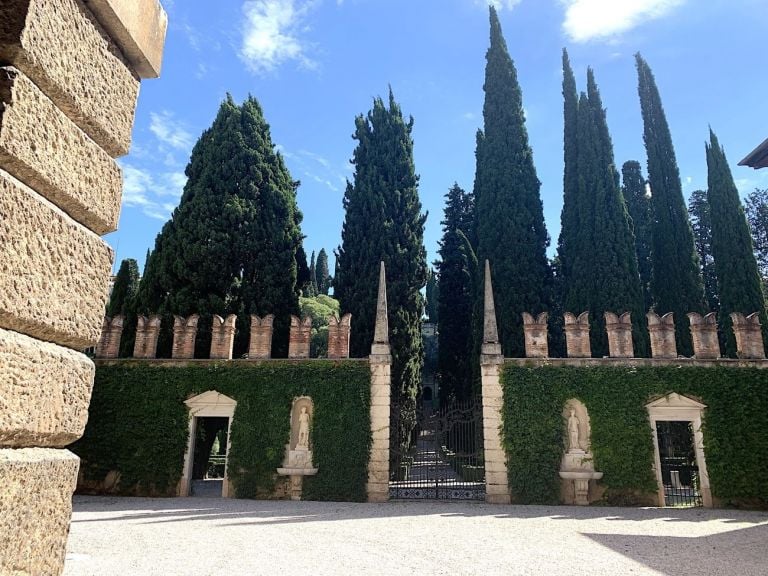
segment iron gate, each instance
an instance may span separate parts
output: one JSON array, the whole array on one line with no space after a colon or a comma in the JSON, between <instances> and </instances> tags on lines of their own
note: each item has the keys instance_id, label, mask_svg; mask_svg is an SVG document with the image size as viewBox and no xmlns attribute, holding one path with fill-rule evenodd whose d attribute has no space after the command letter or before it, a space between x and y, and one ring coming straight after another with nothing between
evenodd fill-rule
<instances>
[{"instance_id":1,"label":"iron gate","mask_svg":"<svg viewBox=\"0 0 768 576\"><path fill-rule=\"evenodd\" d=\"M483 444L482 401L478 400L454 402L447 406L433 409L427 404L410 417L395 404L392 408L391 429L394 440L391 449L390 474L390 497L394 499L448 499L483 500L485 496L485 475L482 451Z\"/></svg>"},{"instance_id":2,"label":"iron gate","mask_svg":"<svg viewBox=\"0 0 768 576\"><path fill-rule=\"evenodd\" d=\"M699 479L699 474L693 442L694 437L692 423L688 421L657 421L656 426L665 502L665 506L688 507L702 506L702 502Z\"/></svg>"}]
</instances>

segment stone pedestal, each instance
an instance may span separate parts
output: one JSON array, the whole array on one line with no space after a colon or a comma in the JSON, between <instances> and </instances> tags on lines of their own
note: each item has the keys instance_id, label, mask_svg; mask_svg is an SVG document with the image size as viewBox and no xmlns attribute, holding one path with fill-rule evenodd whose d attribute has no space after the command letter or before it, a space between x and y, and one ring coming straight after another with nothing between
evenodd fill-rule
<instances>
[{"instance_id":1,"label":"stone pedestal","mask_svg":"<svg viewBox=\"0 0 768 576\"><path fill-rule=\"evenodd\" d=\"M291 500L300 501L301 497L303 481L303 476L311 476L317 474L319 468L312 467L312 452L307 450L290 450L289 446L286 446L287 453L286 460L283 467L277 469L277 473L282 476L290 476L290 490Z\"/></svg>"}]
</instances>

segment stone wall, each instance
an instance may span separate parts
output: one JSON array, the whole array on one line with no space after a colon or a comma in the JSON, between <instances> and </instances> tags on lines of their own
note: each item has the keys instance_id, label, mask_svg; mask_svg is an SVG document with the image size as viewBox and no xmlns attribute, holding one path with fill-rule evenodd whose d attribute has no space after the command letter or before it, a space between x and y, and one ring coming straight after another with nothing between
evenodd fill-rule
<instances>
[{"instance_id":1,"label":"stone wall","mask_svg":"<svg viewBox=\"0 0 768 576\"><path fill-rule=\"evenodd\" d=\"M158 76L167 22L166 15L156 0L92 0L5 0L0 11L0 392L0 510L0 574L59 574L62 570L78 461L65 447L83 434L94 374L93 362L76 350L96 346L103 328L106 335L99 353L109 357L117 356L123 320L102 321L114 251L99 237L117 228L123 179L115 158L128 152L140 79Z\"/></svg>"}]
</instances>

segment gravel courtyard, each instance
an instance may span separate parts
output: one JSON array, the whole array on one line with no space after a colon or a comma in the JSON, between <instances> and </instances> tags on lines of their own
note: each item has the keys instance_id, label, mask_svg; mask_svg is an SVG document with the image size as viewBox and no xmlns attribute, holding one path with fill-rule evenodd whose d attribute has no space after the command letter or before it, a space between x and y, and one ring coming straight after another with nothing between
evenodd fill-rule
<instances>
[{"instance_id":1,"label":"gravel courtyard","mask_svg":"<svg viewBox=\"0 0 768 576\"><path fill-rule=\"evenodd\" d=\"M472 503L391 502L386 505L189 498L161 499L76 497L64 576L107 575L219 576L268 574L361 575L395 574L616 575L768 575L768 513L732 511L518 506L494 506Z\"/></svg>"}]
</instances>

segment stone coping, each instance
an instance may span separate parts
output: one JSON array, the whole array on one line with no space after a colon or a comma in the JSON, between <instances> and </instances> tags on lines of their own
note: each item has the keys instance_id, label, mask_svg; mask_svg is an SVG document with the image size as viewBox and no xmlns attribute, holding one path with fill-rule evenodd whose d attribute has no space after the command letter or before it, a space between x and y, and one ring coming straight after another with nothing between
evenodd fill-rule
<instances>
[{"instance_id":1,"label":"stone coping","mask_svg":"<svg viewBox=\"0 0 768 576\"><path fill-rule=\"evenodd\" d=\"M729 358L707 359L701 359L681 357L677 358L614 358L606 357L604 358L504 358L504 364L508 365L538 367L545 366L562 366L585 367L612 366L620 367L624 366L631 367L681 366L702 367L711 367L724 366L738 368L752 367L759 368L768 368L768 360L754 359L733 359Z\"/></svg>"},{"instance_id":2,"label":"stone coping","mask_svg":"<svg viewBox=\"0 0 768 576\"><path fill-rule=\"evenodd\" d=\"M244 359L185 359L157 358L149 359L141 358L93 359L95 366L110 366L124 364L134 364L139 365L152 364L165 367L182 367L190 365L219 365L223 364L244 366L257 364L270 363L289 363L294 364L306 362L310 362L327 361L337 363L345 362L368 363L368 357L364 358L346 358L340 359L318 358L266 358Z\"/></svg>"}]
</instances>

